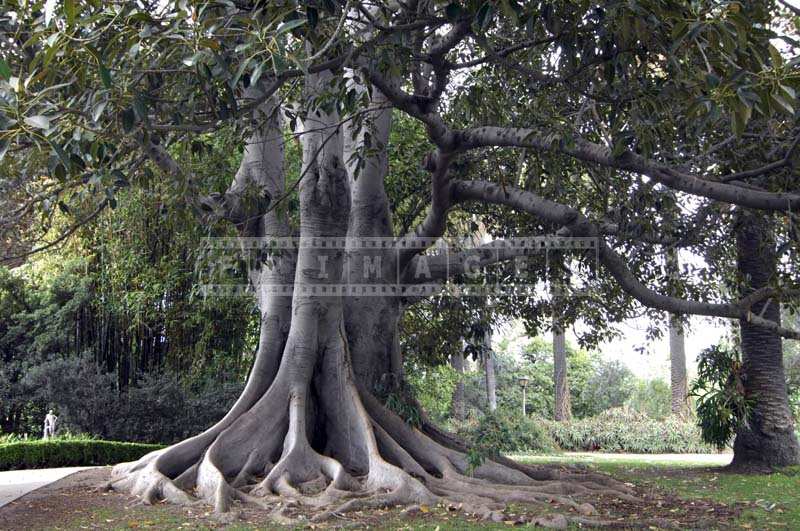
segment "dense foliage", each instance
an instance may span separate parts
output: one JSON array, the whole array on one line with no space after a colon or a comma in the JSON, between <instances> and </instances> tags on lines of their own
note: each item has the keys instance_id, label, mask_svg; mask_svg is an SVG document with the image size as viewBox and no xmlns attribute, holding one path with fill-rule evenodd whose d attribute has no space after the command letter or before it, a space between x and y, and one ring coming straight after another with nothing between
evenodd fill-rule
<instances>
[{"instance_id":1,"label":"dense foliage","mask_svg":"<svg viewBox=\"0 0 800 531\"><path fill-rule=\"evenodd\" d=\"M251 363L258 331L257 315L250 297L205 297L200 285L243 276L236 268L223 270L206 268L203 238L231 234L226 226L200 224L197 211L180 198L182 184L158 178L149 170L133 176L114 196L114 207L97 216L91 225L82 226L51 253L38 254L12 270L0 269L0 429L7 433L39 433L45 409L56 408L68 429L116 439L168 443L197 432L221 417L236 397ZM206 143L200 152L175 153L197 168L197 184L214 191L224 184L221 178L242 155L236 150L228 150L229 138L221 135ZM66 223L71 211L52 205L43 230L53 232ZM7 163L0 173L15 171Z\"/></svg>"},{"instance_id":2,"label":"dense foliage","mask_svg":"<svg viewBox=\"0 0 800 531\"><path fill-rule=\"evenodd\" d=\"M460 434L468 443L468 450L467 457L472 468L480 466L485 460L507 453L524 451L538 453L546 453L556 449L553 439L542 424L533 419L502 412L486 414L476 421L468 423L462 427Z\"/></svg>"}]
</instances>

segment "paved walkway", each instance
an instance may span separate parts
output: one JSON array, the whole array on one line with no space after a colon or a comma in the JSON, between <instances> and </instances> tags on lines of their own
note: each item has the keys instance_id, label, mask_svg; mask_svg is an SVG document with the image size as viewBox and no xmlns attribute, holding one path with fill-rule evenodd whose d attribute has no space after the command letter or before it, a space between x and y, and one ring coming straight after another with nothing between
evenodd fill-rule
<instances>
[{"instance_id":1,"label":"paved walkway","mask_svg":"<svg viewBox=\"0 0 800 531\"><path fill-rule=\"evenodd\" d=\"M22 496L32 491L77 472L91 467L68 467L62 468L28 470L8 471L0 472L0 507L1 507Z\"/></svg>"},{"instance_id":2,"label":"paved walkway","mask_svg":"<svg viewBox=\"0 0 800 531\"><path fill-rule=\"evenodd\" d=\"M646 462L665 463L675 462L682 463L690 463L712 465L726 465L730 463L733 457L731 453L709 454L640 454L581 452L567 452L566 455L580 459L590 459L610 461L626 461L633 460Z\"/></svg>"},{"instance_id":3,"label":"paved walkway","mask_svg":"<svg viewBox=\"0 0 800 531\"><path fill-rule=\"evenodd\" d=\"M582 452L565 452L554 454L514 454L510 456L527 462L558 463L562 462L575 464L584 463L612 463L616 462L623 463L627 462L653 465L701 467L706 466L724 466L730 464L733 457L732 453L706 454L640 454L618 453Z\"/></svg>"}]
</instances>

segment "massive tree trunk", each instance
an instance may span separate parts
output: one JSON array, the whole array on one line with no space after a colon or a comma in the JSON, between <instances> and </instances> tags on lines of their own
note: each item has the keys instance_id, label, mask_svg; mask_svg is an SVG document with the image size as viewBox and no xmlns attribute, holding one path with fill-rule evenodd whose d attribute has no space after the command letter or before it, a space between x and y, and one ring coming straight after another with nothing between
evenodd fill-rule
<instances>
[{"instance_id":1,"label":"massive tree trunk","mask_svg":"<svg viewBox=\"0 0 800 531\"><path fill-rule=\"evenodd\" d=\"M800 463L800 448L794 429L794 421L789 407L782 355L782 341L780 336L761 327L755 326L743 318L740 323L743 364L743 381L745 394L754 401L754 408L746 426L740 429L735 438L733 466L758 468L794 465ZM742 297L769 285L775 280L777 260L775 242L771 227L771 219L765 215L740 210L736 225L737 263L743 286ZM752 313L780 323L780 304L776 301L769 299L753 305Z\"/></svg>"},{"instance_id":2,"label":"massive tree trunk","mask_svg":"<svg viewBox=\"0 0 800 531\"><path fill-rule=\"evenodd\" d=\"M577 498L610 495L630 498L630 490L607 477L528 467L499 457L471 471L463 444L424 420L418 431L384 406L380 393L391 392L402 375L396 328L401 309L399 297L373 295L372 288L361 290L376 267L386 273L396 270L398 253L389 248L361 244L382 241L363 238L392 235L383 181L386 173L385 144L388 139L389 111L372 108L360 124L362 131L343 130L341 118L318 110L308 113L302 126L303 162L299 186L300 208L299 242L280 254L263 250L250 278L262 313L260 340L254 366L241 397L223 419L200 435L113 469L111 487L131 491L149 503L162 499L183 503L210 502L218 513L228 512L234 503L250 503L274 509L279 520L300 503L303 513L322 520L336 512L400 504L454 502L471 511L490 514L505 502L554 502L577 509ZM259 216L247 211L246 191L256 189L274 199L284 192L282 133L275 97L256 109L253 121L260 126L247 140L244 158L233 184L217 206L237 222L243 236L265 242L290 234L286 219L276 207ZM365 162L356 178L352 155L363 147L367 127L374 149L360 154ZM312 94L324 80L324 76L311 74L305 88ZM272 293L275 286L293 286L291 296ZM373 105L379 105L383 98L373 90ZM250 89L250 98L259 98L258 89Z\"/></svg>"},{"instance_id":3,"label":"massive tree trunk","mask_svg":"<svg viewBox=\"0 0 800 531\"><path fill-rule=\"evenodd\" d=\"M560 328L554 328L553 333L554 379L555 394L554 409L554 416L556 421L565 421L572 419L570 394L568 380L567 371L566 343L564 331Z\"/></svg>"},{"instance_id":4,"label":"massive tree trunk","mask_svg":"<svg viewBox=\"0 0 800 531\"><path fill-rule=\"evenodd\" d=\"M668 314L668 327L670 362L671 406L672 414L683 419L687 418L689 414L688 386L684 336L683 324L679 315ZM667 274L677 278L679 270L678 252L673 248L666 251Z\"/></svg>"}]
</instances>

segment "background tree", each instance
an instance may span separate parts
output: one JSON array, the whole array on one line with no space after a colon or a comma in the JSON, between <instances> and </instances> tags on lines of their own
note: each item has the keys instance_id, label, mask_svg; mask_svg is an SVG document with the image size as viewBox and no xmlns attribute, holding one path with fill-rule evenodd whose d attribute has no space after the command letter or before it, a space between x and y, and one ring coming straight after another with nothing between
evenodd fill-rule
<instances>
[{"instance_id":1,"label":"background tree","mask_svg":"<svg viewBox=\"0 0 800 531\"><path fill-rule=\"evenodd\" d=\"M688 381L686 363L684 328L680 315L668 315L668 330L670 365L671 409L672 413L681 418L687 418L689 412ZM668 271L675 275L680 267L677 254L674 250L668 250L665 256Z\"/></svg>"}]
</instances>

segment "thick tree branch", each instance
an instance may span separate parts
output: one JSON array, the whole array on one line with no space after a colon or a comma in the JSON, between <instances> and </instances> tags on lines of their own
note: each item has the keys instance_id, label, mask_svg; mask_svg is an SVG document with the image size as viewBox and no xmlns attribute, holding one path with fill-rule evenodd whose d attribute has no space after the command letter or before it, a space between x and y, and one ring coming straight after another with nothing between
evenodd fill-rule
<instances>
[{"instance_id":1,"label":"thick tree branch","mask_svg":"<svg viewBox=\"0 0 800 531\"><path fill-rule=\"evenodd\" d=\"M447 212L451 204L450 184L448 170L452 159L452 155L438 151L426 157L425 166L431 173L431 205L425 218L412 232L398 239L394 246L400 249L399 256L399 268L402 272L414 257L425 250L418 245L418 240L435 238L443 235L446 225Z\"/></svg>"},{"instance_id":2,"label":"thick tree branch","mask_svg":"<svg viewBox=\"0 0 800 531\"><path fill-rule=\"evenodd\" d=\"M677 314L688 314L747 320L787 338L800 339L800 332L782 327L776 322L764 319L752 313L751 308L755 302L769 296L775 297L779 291L761 291L734 303L720 304L692 301L660 294L640 281L625 263L622 257L601 239L599 243L599 257L604 266L608 270L624 291L646 306ZM454 201L476 200L510 206L529 213L539 218L564 226L571 235L602 237L601 229L577 210L540 197L530 192L511 187L501 187L493 183L476 181L457 181L452 183L452 193ZM797 290L788 290L780 294L784 296L797 296Z\"/></svg>"},{"instance_id":3,"label":"thick tree branch","mask_svg":"<svg viewBox=\"0 0 800 531\"><path fill-rule=\"evenodd\" d=\"M606 147L578 138L569 143L549 140L543 132L531 129L495 127L489 126L469 129L457 132L457 150L462 151L483 147L523 147L535 149L539 151L556 151L584 161L648 176L655 181L671 188L695 195L752 208L770 211L797 210L800 206L800 195L789 193L772 193L724 183L725 177L718 178L719 182L701 178L658 163L631 152L616 156ZM769 165L747 172L748 176L763 174L775 169L774 165ZM736 179L742 179L742 173L738 173Z\"/></svg>"}]
</instances>

